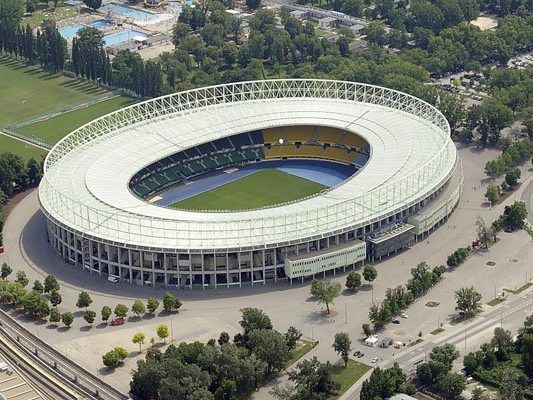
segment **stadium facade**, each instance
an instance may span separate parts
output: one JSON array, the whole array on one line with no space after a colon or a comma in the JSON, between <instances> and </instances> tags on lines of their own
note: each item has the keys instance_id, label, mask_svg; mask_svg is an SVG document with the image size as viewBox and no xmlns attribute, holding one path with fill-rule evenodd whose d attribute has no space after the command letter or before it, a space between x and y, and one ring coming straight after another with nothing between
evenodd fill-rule
<instances>
[{"instance_id":1,"label":"stadium facade","mask_svg":"<svg viewBox=\"0 0 533 400\"><path fill-rule=\"evenodd\" d=\"M360 83L325 80L265 80L213 86L169 95L136 104L94 120L68 135L53 148L46 159L44 177L39 188L39 200L47 221L48 240L55 251L75 266L131 283L181 288L204 288L263 284L331 274L388 256L409 246L444 222L458 203L462 185L462 172L446 119L437 109L419 99L397 91ZM234 169L247 164L297 157L328 160L353 167L355 173L340 185L300 200L263 208L231 211L202 210L190 211L157 206L152 200L162 190L214 170Z\"/></svg>"}]
</instances>

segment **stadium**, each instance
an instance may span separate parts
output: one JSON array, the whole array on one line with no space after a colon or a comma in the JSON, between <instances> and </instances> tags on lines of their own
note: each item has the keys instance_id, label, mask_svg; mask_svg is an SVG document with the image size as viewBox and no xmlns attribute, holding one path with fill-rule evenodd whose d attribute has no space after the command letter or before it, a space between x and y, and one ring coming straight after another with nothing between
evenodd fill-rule
<instances>
[{"instance_id":1,"label":"stadium","mask_svg":"<svg viewBox=\"0 0 533 400\"><path fill-rule=\"evenodd\" d=\"M446 119L436 108L410 95L380 87L360 83L324 80L264 80L212 86L173 94L135 104L92 121L63 138L48 154L39 191L40 207L46 217L48 240L55 251L72 265L120 281L144 285L184 288L211 288L302 281L307 277L330 275L387 257L410 246L443 223L458 203L462 185L462 172Z\"/></svg>"}]
</instances>

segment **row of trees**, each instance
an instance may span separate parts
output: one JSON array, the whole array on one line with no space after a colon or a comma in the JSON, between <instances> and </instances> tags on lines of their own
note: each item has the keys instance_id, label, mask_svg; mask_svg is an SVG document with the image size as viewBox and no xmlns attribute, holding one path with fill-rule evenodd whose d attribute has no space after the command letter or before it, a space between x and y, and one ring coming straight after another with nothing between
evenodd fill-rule
<instances>
[{"instance_id":1,"label":"row of trees","mask_svg":"<svg viewBox=\"0 0 533 400\"><path fill-rule=\"evenodd\" d=\"M459 353L453 344L445 344L442 346L438 346L433 348L429 356L429 361L422 363L417 366L416 375L418 383L441 395L450 400L458 399L466 386L466 380L464 376L458 373L452 371L453 362L459 357Z\"/></svg>"},{"instance_id":2,"label":"row of trees","mask_svg":"<svg viewBox=\"0 0 533 400\"><path fill-rule=\"evenodd\" d=\"M8 198L16 193L31 187L35 187L39 183L42 176L42 164L38 163L35 159L31 158L26 162L17 154L7 152L0 154L0 248L3 244L3 236L2 232L4 223L4 218L3 207L7 204Z\"/></svg>"},{"instance_id":3,"label":"row of trees","mask_svg":"<svg viewBox=\"0 0 533 400\"><path fill-rule=\"evenodd\" d=\"M526 160L530 160L533 155L533 139L526 139L512 144L505 149L499 157L494 160L488 161L485 166L485 172L488 176L493 177L500 175L510 170Z\"/></svg>"},{"instance_id":4,"label":"row of trees","mask_svg":"<svg viewBox=\"0 0 533 400\"><path fill-rule=\"evenodd\" d=\"M71 67L72 71L78 76L109 85L112 83L111 63L104 49L103 33L92 27L86 27L77 32L77 38L73 38L72 46Z\"/></svg>"},{"instance_id":5,"label":"row of trees","mask_svg":"<svg viewBox=\"0 0 533 400\"><path fill-rule=\"evenodd\" d=\"M430 269L426 262L422 262L411 270L411 277L405 286L401 285L393 289L388 288L385 295L385 298L381 304L372 304L369 311L369 317L375 329L381 329L383 326L391 321L393 317L397 316L404 310L417 298L423 295L441 279L445 269L442 265Z\"/></svg>"},{"instance_id":6,"label":"row of trees","mask_svg":"<svg viewBox=\"0 0 533 400\"><path fill-rule=\"evenodd\" d=\"M362 383L360 395L360 400L372 400L389 398L398 393L414 394L414 389L406 380L406 376L396 362L392 367L384 370L378 367L374 368L370 377Z\"/></svg>"},{"instance_id":7,"label":"row of trees","mask_svg":"<svg viewBox=\"0 0 533 400\"><path fill-rule=\"evenodd\" d=\"M53 72L60 72L65 66L65 62L68 56L66 41L60 35L54 21L48 20L44 21L41 28L38 28L35 36L32 29L28 24L24 27L20 24L22 17L22 13L19 13L19 8L21 11L22 3L3 0L2 5L3 5L2 12L6 12L0 18L0 51L15 57L24 59L27 63L32 64L38 63L44 68Z\"/></svg>"},{"instance_id":8,"label":"row of trees","mask_svg":"<svg viewBox=\"0 0 533 400\"><path fill-rule=\"evenodd\" d=\"M232 344L228 334L222 331L218 341L212 340L205 344L199 342L181 343L177 346L170 345L164 353L156 349L148 349L145 360L139 361L130 385L132 394L141 399L154 399L167 400L179 398L196 399L233 399L249 393L260 385L269 376L276 373L285 367L290 357L290 352L301 335L297 329L291 328L284 334L274 330L270 318L261 310L253 308L243 308L240 324L243 331L235 335Z\"/></svg>"},{"instance_id":9,"label":"row of trees","mask_svg":"<svg viewBox=\"0 0 533 400\"><path fill-rule=\"evenodd\" d=\"M533 316L528 316L519 332L515 341L511 332L500 328L494 329L494 335L490 342L482 344L479 350L465 356L463 362L466 373L473 376L478 380L499 389L500 395L506 399L519 399L532 396L531 387L527 381L533 379Z\"/></svg>"}]
</instances>

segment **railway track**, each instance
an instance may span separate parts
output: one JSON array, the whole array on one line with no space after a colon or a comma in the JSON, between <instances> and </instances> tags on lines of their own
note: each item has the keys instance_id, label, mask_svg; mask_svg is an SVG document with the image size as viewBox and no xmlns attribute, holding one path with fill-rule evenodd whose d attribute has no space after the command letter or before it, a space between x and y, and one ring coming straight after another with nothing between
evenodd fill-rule
<instances>
[{"instance_id":1,"label":"railway track","mask_svg":"<svg viewBox=\"0 0 533 400\"><path fill-rule=\"evenodd\" d=\"M129 397L90 372L52 347L30 332L10 316L5 311L0 309L0 349L9 361L24 371L26 377L47 396L54 400L88 399L93 400L128 400Z\"/></svg>"}]
</instances>

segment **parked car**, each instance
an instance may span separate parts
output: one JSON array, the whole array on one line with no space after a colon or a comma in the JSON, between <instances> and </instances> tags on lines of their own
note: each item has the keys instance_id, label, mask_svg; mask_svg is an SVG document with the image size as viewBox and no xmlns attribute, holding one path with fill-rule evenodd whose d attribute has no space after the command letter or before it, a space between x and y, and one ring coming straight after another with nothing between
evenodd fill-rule
<instances>
[{"instance_id":1,"label":"parked car","mask_svg":"<svg viewBox=\"0 0 533 400\"><path fill-rule=\"evenodd\" d=\"M110 282L114 283L118 283L119 281L118 277L114 276L108 276L107 280Z\"/></svg>"},{"instance_id":2,"label":"parked car","mask_svg":"<svg viewBox=\"0 0 533 400\"><path fill-rule=\"evenodd\" d=\"M112 326L116 326L123 325L125 322L124 318L119 317L119 318L112 319L110 325Z\"/></svg>"},{"instance_id":3,"label":"parked car","mask_svg":"<svg viewBox=\"0 0 533 400\"><path fill-rule=\"evenodd\" d=\"M396 324L400 324L400 320L396 318L392 320L392 323Z\"/></svg>"},{"instance_id":4,"label":"parked car","mask_svg":"<svg viewBox=\"0 0 533 400\"><path fill-rule=\"evenodd\" d=\"M401 319L402 318L408 318L408 315L406 313L402 312L400 314Z\"/></svg>"},{"instance_id":5,"label":"parked car","mask_svg":"<svg viewBox=\"0 0 533 400\"><path fill-rule=\"evenodd\" d=\"M379 359L378 357L374 357L372 360L372 363L376 363L380 360Z\"/></svg>"},{"instance_id":6,"label":"parked car","mask_svg":"<svg viewBox=\"0 0 533 400\"><path fill-rule=\"evenodd\" d=\"M358 356L356 357L359 358L363 358L364 357L364 353L360 352Z\"/></svg>"}]
</instances>

